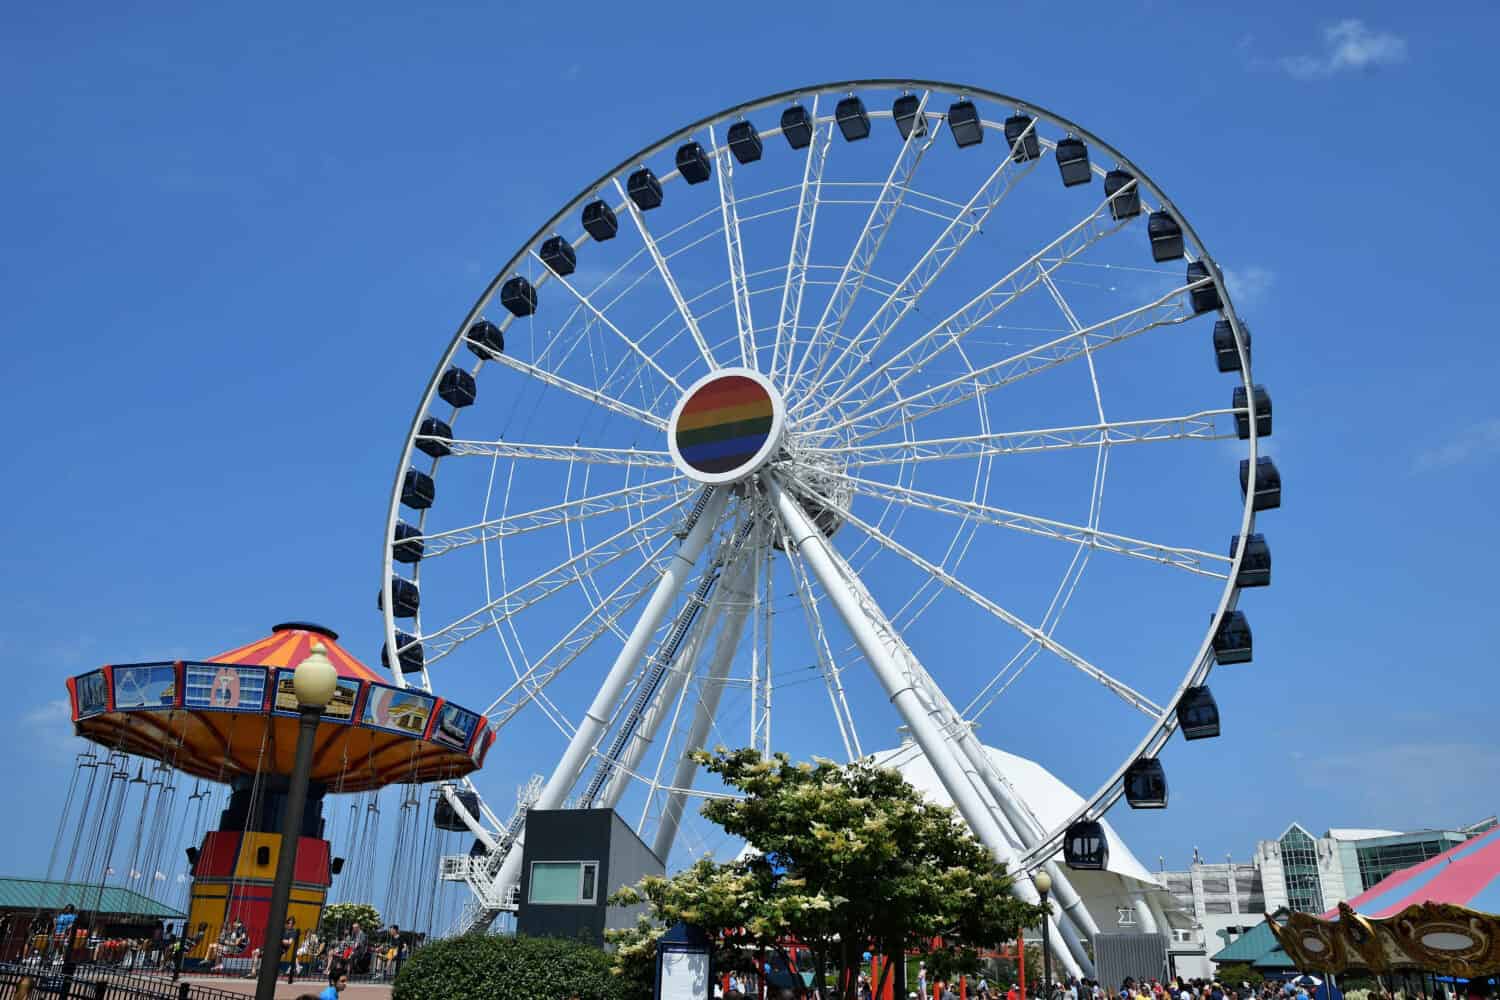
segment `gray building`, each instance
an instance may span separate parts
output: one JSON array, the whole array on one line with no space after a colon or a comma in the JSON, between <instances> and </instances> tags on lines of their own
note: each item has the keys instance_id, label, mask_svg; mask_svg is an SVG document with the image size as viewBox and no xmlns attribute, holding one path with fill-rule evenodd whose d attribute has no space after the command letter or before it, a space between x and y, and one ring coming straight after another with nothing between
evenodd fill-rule
<instances>
[{"instance_id":1,"label":"gray building","mask_svg":"<svg viewBox=\"0 0 1500 1000\"><path fill-rule=\"evenodd\" d=\"M617 889L638 883L644 876L664 874L664 865L612 809L532 810L527 815L516 929L519 934L583 939L602 947L605 930L633 926L642 907L610 907L607 900Z\"/></svg>"}]
</instances>

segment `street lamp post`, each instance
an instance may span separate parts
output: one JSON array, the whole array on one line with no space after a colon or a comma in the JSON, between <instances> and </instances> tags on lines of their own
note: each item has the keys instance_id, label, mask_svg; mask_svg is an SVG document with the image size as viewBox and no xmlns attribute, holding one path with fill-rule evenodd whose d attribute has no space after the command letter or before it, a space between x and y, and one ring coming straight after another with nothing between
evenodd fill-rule
<instances>
[{"instance_id":1,"label":"street lamp post","mask_svg":"<svg viewBox=\"0 0 1500 1000\"><path fill-rule=\"evenodd\" d=\"M293 671L293 687L298 703L300 717L294 765L286 800L276 874L261 944L261 959L256 992L256 1000L272 1000L276 989L281 951L281 935L287 912L309 781L314 740L321 716L336 691L337 673L320 641Z\"/></svg>"},{"instance_id":2,"label":"street lamp post","mask_svg":"<svg viewBox=\"0 0 1500 1000\"><path fill-rule=\"evenodd\" d=\"M1046 871L1039 871L1034 878L1034 884L1039 894L1041 904L1045 911L1042 930L1043 973L1044 971L1042 1000L1050 1000L1051 996L1050 916L1050 909L1048 895L1052 886L1052 879Z\"/></svg>"}]
</instances>

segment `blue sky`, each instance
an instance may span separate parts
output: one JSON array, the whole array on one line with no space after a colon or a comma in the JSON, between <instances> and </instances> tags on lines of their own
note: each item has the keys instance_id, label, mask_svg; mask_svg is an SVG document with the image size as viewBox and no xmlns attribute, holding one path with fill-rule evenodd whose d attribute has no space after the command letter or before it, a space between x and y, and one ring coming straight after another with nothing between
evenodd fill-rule
<instances>
[{"instance_id":1,"label":"blue sky","mask_svg":"<svg viewBox=\"0 0 1500 1000\"><path fill-rule=\"evenodd\" d=\"M341 630L354 653L374 662L381 623L374 607L386 498L412 409L447 339L492 271L559 205L624 155L699 115L802 83L868 76L949 78L1020 95L1086 124L1152 172L1232 275L1240 310L1255 330L1256 375L1273 388L1286 506L1265 522L1276 552L1276 586L1253 597L1256 663L1215 675L1226 735L1171 754L1172 810L1115 818L1142 859L1238 856L1297 818L1309 827L1455 825L1500 810L1500 748L1492 734L1496 699L1487 523L1500 473L1491 301L1495 222L1490 49L1500 16L1481 3L1419 13L1409 5L1264 4L1233 13L1159 2L1102 6L978 5L931 10L892 5L651 8L391 6L130 7L66 4L0 14L0 84L7 153L0 161L0 320L9 359L3 405L15 438L8 451L1 644L13 678L0 723L16 736L0 775L24 803L2 833L13 873L39 872L51 845L73 747L61 702L64 678L101 663L210 654L253 639L282 618L313 618ZM1092 707L1042 701L1042 712L1014 719L995 741L1049 745L1064 763L1091 755ZM526 774L495 755L485 777L502 801ZM483 683L452 678L470 700L483 699Z\"/></svg>"}]
</instances>

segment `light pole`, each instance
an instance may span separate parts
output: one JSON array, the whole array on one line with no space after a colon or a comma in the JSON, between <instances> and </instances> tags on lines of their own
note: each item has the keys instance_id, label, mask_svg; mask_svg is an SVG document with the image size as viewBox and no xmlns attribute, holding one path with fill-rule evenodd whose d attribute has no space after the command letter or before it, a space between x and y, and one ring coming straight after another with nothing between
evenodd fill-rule
<instances>
[{"instance_id":1,"label":"light pole","mask_svg":"<svg viewBox=\"0 0 1500 1000\"><path fill-rule=\"evenodd\" d=\"M300 713L294 765L286 799L276 873L261 946L261 961L256 992L256 1000L273 1000L278 978L282 928L285 923L311 767L314 739L323 712L335 693L338 676L322 642L315 642L308 655L293 671L293 687Z\"/></svg>"},{"instance_id":2,"label":"light pole","mask_svg":"<svg viewBox=\"0 0 1500 1000\"><path fill-rule=\"evenodd\" d=\"M1034 884L1039 894L1041 905L1045 909L1042 931L1043 970L1044 974L1042 1000L1051 1000L1050 912L1048 897L1052 884L1052 879L1046 871L1039 871L1034 877Z\"/></svg>"}]
</instances>

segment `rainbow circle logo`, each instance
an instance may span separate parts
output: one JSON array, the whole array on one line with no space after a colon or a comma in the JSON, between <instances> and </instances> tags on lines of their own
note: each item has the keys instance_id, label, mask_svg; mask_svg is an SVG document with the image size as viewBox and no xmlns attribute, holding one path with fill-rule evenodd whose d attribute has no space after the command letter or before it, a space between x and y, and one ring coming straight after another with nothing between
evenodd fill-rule
<instances>
[{"instance_id":1,"label":"rainbow circle logo","mask_svg":"<svg viewBox=\"0 0 1500 1000\"><path fill-rule=\"evenodd\" d=\"M678 467L691 478L705 483L718 484L739 480L762 466L774 453L779 444L785 416L782 399L765 377L748 368L727 368L710 373L693 384L675 408L668 430L669 449Z\"/></svg>"}]
</instances>

